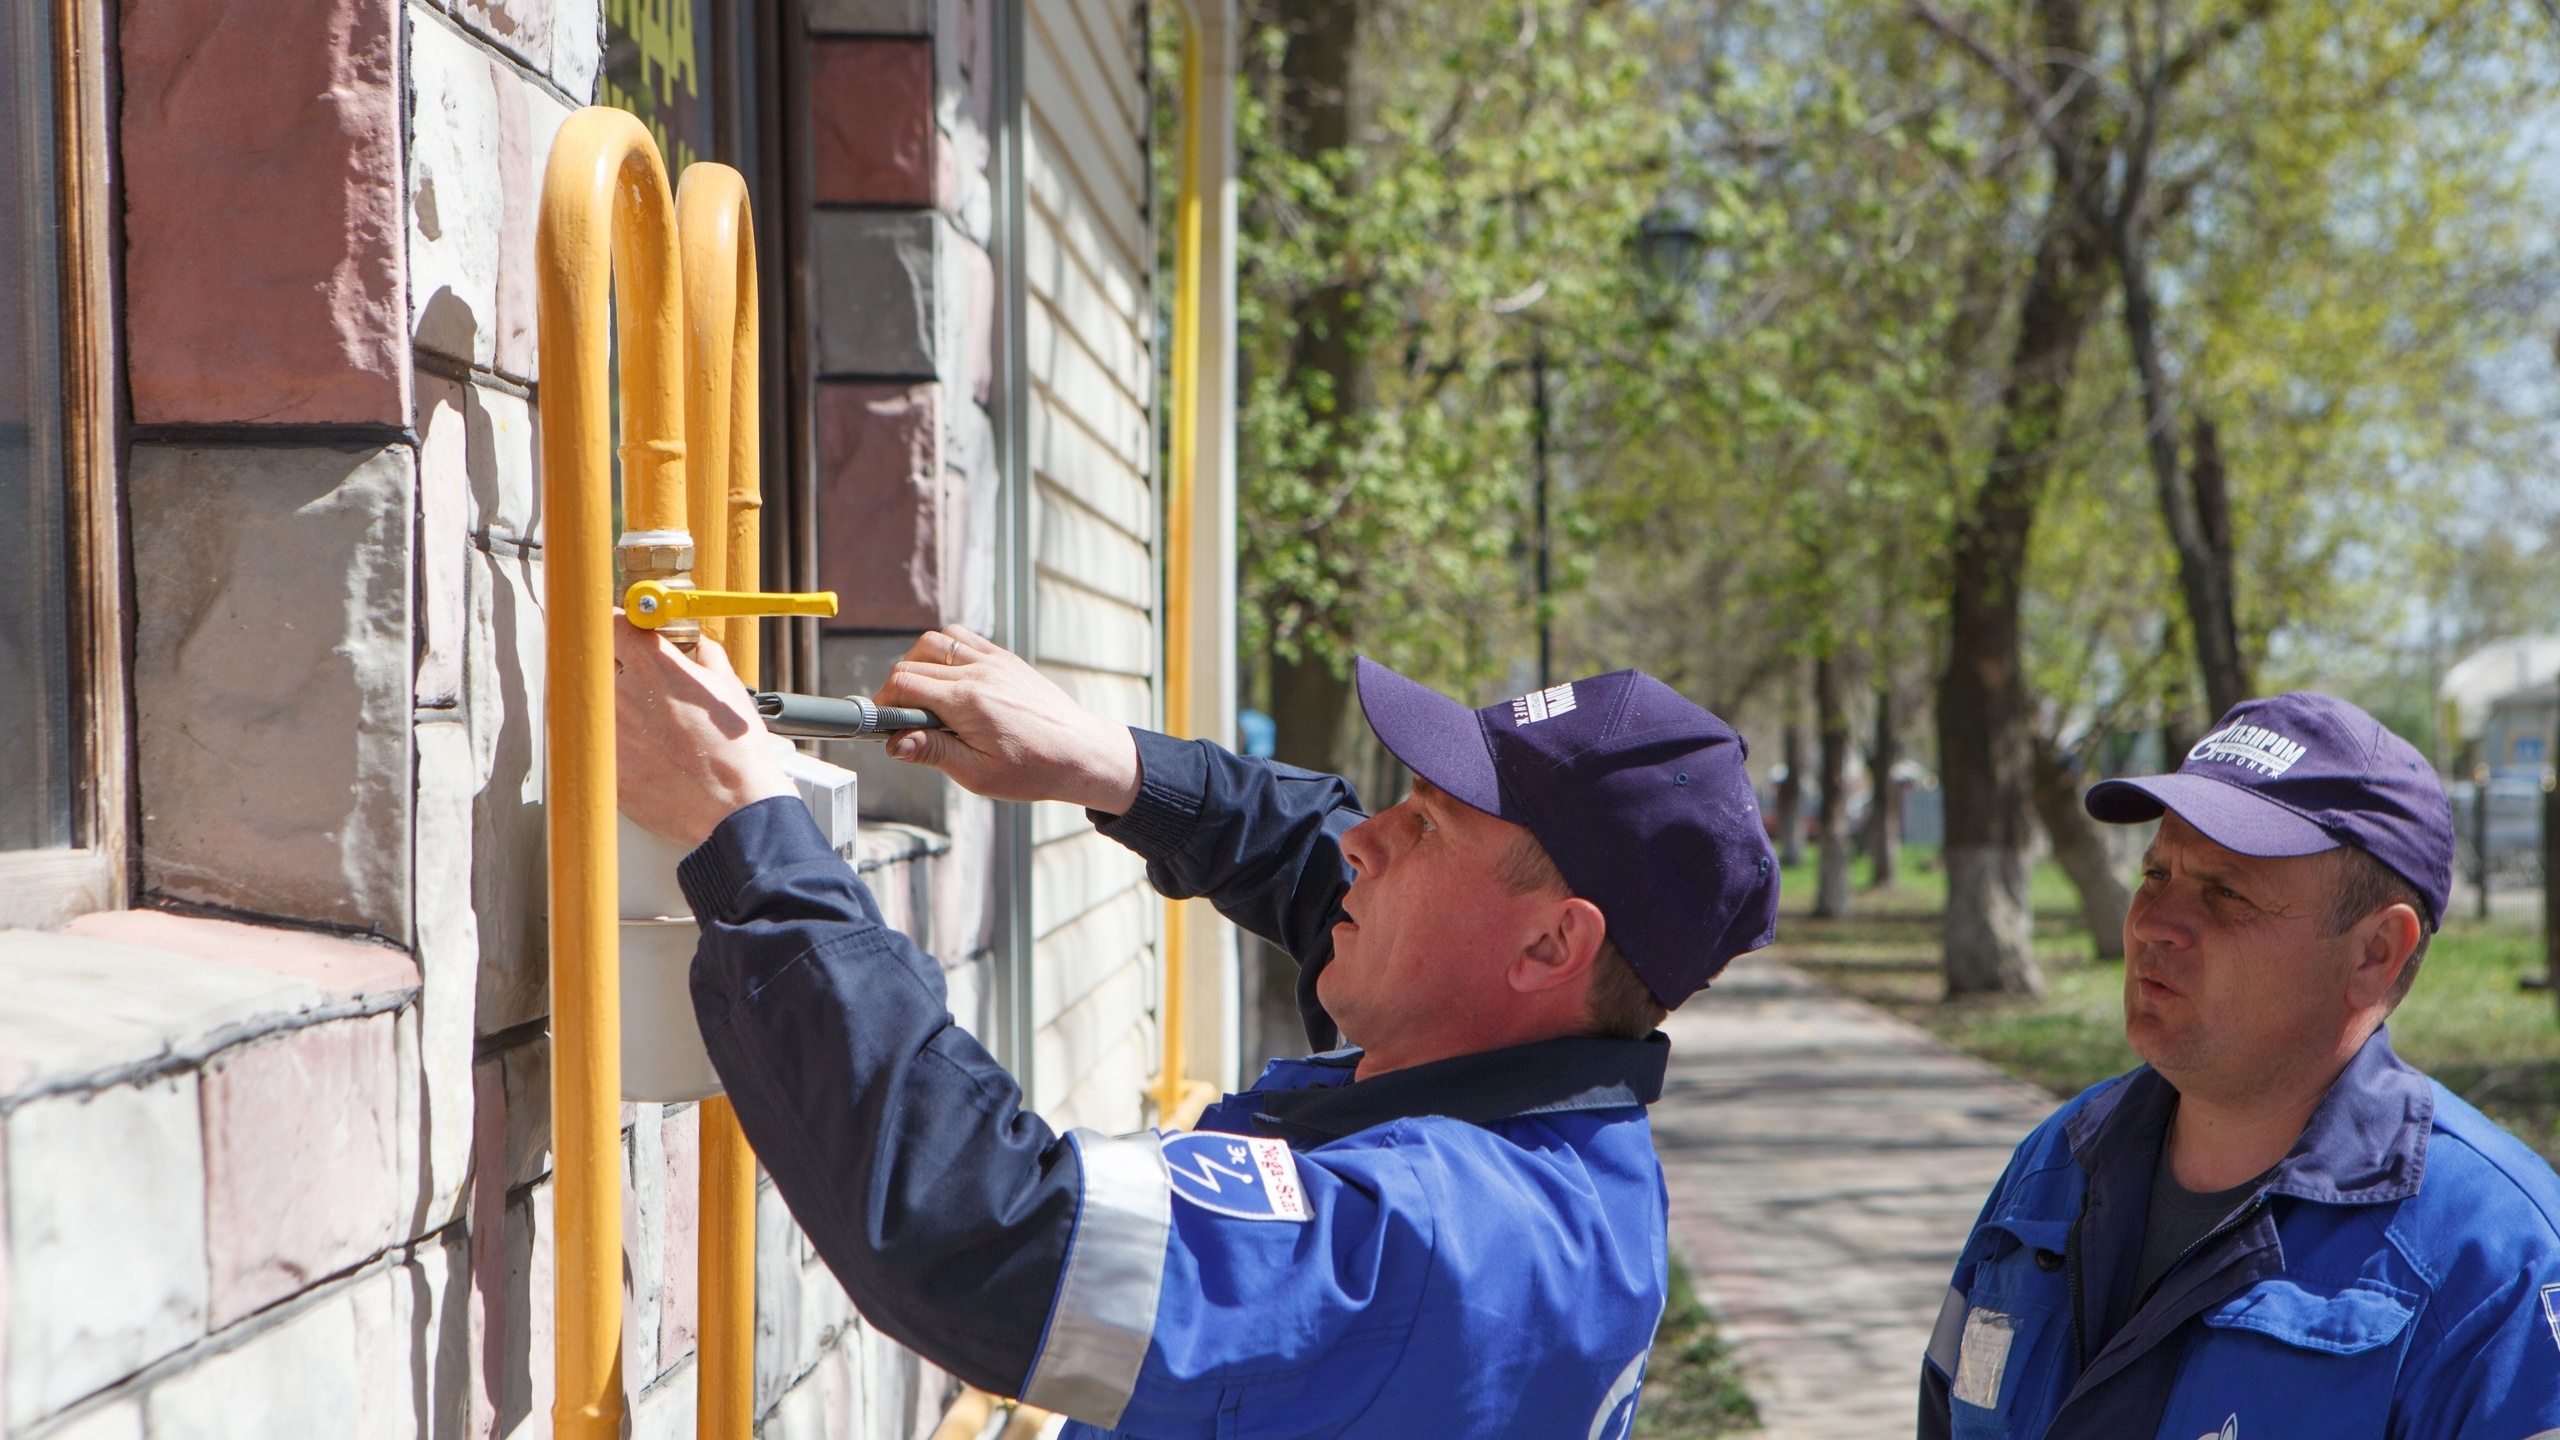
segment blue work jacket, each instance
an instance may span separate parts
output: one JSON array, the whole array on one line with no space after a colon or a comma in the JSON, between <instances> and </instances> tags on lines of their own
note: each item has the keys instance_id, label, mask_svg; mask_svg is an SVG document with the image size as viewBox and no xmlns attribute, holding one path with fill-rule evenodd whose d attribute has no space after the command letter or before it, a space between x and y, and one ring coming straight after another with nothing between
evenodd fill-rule
<instances>
[{"instance_id":1,"label":"blue work jacket","mask_svg":"<svg viewBox=\"0 0 2560 1440\"><path fill-rule=\"evenodd\" d=\"M1436 1062L1355 1081L1355 1051L1273 1063L1253 1090L1221 1100L1188 1132L1059 1135L1025 1108L1016 1083L949 1015L939 965L883 923L874 899L792 799L773 799L736 812L679 869L704 934L690 976L703 1036L749 1140L810 1241L872 1324L968 1382L1074 1417L1070 1435L1257 1440L1285 1437L1557 1437L1618 1440L1627 1435L1666 1287L1667 1198L1643 1106L1659 1097L1669 1042L1569 1038ZM1203 895L1301 960L1301 1007L1315 1036L1334 1035L1312 992L1350 876L1337 842L1363 816L1344 782L1139 731L1142 794L1128 814L1095 821L1147 859L1150 879L1170 896Z\"/></svg>"},{"instance_id":2,"label":"blue work jacket","mask_svg":"<svg viewBox=\"0 0 2560 1440\"><path fill-rule=\"evenodd\" d=\"M1922 1440L2364 1440L2560 1440L2560 1183L2539 1156L2395 1056L2379 1029L2343 1070L2292 1150L2257 1190L2144 1296L2132 1294L2153 1177L2177 1094L2149 1066L2095 1087L2059 1110L2021 1144L1963 1250L1924 1364L1920 1420Z\"/></svg>"}]
</instances>

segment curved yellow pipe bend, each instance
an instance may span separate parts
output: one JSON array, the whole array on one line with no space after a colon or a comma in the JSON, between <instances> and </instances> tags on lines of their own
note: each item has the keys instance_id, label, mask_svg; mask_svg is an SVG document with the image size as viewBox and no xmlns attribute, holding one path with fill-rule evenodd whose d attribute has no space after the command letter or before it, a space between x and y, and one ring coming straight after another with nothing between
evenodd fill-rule
<instances>
[{"instance_id":1,"label":"curved yellow pipe bend","mask_svg":"<svg viewBox=\"0 0 2560 1440\"><path fill-rule=\"evenodd\" d=\"M613 727L610 530L614 441L608 318L619 315L625 512L656 578L688 578L684 477L683 346L673 205L659 153L640 121L624 112L594 106L565 121L548 157L537 237L547 632L546 685L556 1284L554 1433L564 1440L617 1440L622 1427L620 1105L616 866L616 779Z\"/></svg>"},{"instance_id":2,"label":"curved yellow pipe bend","mask_svg":"<svg viewBox=\"0 0 2560 1440\"><path fill-rule=\"evenodd\" d=\"M706 539L697 556L697 583L705 590L758 591L760 576L759 362L756 276L751 205L742 175L725 165L698 162L685 170L677 197L688 352L686 418L696 457L689 492L693 531ZM716 1096L700 1106L697 1440L749 1440L752 1433L756 1163L729 1101ZM742 682L755 689L760 661L756 619L743 617L707 622Z\"/></svg>"}]
</instances>

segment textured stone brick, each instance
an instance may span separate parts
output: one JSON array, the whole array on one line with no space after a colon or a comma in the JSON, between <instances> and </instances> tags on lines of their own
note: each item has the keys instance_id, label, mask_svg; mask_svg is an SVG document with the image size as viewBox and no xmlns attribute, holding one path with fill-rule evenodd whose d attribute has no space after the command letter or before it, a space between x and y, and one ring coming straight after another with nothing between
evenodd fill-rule
<instances>
[{"instance_id":1,"label":"textured stone brick","mask_svg":"<svg viewBox=\"0 0 2560 1440\"><path fill-rule=\"evenodd\" d=\"M497 1412L505 1391L504 1374L511 1343L521 1344L522 1326L510 1335L507 1180L505 1165L505 1098L501 1061L492 1058L474 1066L475 1093L473 1171L469 1205L469 1299L467 1303L467 1434L475 1440L485 1440L498 1433Z\"/></svg>"},{"instance_id":2,"label":"textured stone brick","mask_svg":"<svg viewBox=\"0 0 2560 1440\"><path fill-rule=\"evenodd\" d=\"M393 1016L386 1014L314 1026L225 1052L202 1073L206 1225L210 1257L212 1322L218 1329L382 1251L396 1239L402 1217L398 1191L398 1083Z\"/></svg>"},{"instance_id":3,"label":"textured stone brick","mask_svg":"<svg viewBox=\"0 0 2560 1440\"><path fill-rule=\"evenodd\" d=\"M687 1366L645 1389L632 1403L628 1433L631 1440L691 1440L696 1434L698 1367Z\"/></svg>"},{"instance_id":4,"label":"textured stone brick","mask_svg":"<svg viewBox=\"0 0 2560 1440\"><path fill-rule=\"evenodd\" d=\"M662 1125L661 1150L664 1158L663 1293L657 1311L659 1321L658 1353L662 1372L693 1351L698 1335L700 1204L700 1105L667 1106Z\"/></svg>"},{"instance_id":5,"label":"textured stone brick","mask_svg":"<svg viewBox=\"0 0 2560 1440\"><path fill-rule=\"evenodd\" d=\"M416 706L435 710L461 704L469 599L467 586L471 489L467 412L469 385L422 371L417 385L418 479L418 648L413 691Z\"/></svg>"},{"instance_id":6,"label":"textured stone brick","mask_svg":"<svg viewBox=\"0 0 2560 1440\"><path fill-rule=\"evenodd\" d=\"M601 0L552 0L552 47L550 72L556 84L579 104L593 103L597 94L604 32Z\"/></svg>"},{"instance_id":7,"label":"textured stone brick","mask_svg":"<svg viewBox=\"0 0 2560 1440\"><path fill-rule=\"evenodd\" d=\"M938 374L956 386L962 385L980 407L991 403L995 361L994 339L995 279L991 257L984 247L969 237L951 232L944 221L946 241L941 253L942 274Z\"/></svg>"},{"instance_id":8,"label":"textured stone brick","mask_svg":"<svg viewBox=\"0 0 2560 1440\"><path fill-rule=\"evenodd\" d=\"M934 27L936 0L811 0L805 12L807 28L814 34L895 35L929 36Z\"/></svg>"},{"instance_id":9,"label":"textured stone brick","mask_svg":"<svg viewBox=\"0 0 2560 1440\"><path fill-rule=\"evenodd\" d=\"M402 1204L406 1214L405 1237L444 1226L456 1213L468 1172L473 1130L472 1076L480 944L472 897L473 800L478 785L467 726L458 718L417 726L417 872L415 876L417 951L423 986L410 1018L415 1028L415 1056L403 1056L404 1095L415 1094L416 1108L403 1125L403 1156L417 1155L416 1174L403 1173Z\"/></svg>"},{"instance_id":10,"label":"textured stone brick","mask_svg":"<svg viewBox=\"0 0 2560 1440\"><path fill-rule=\"evenodd\" d=\"M755 1388L759 1413L767 1409L834 1344L852 1320L851 1303L831 1273L809 1251L806 1242L777 1193L768 1185L759 1190L757 1211Z\"/></svg>"},{"instance_id":11,"label":"textured stone brick","mask_svg":"<svg viewBox=\"0 0 2560 1440\"><path fill-rule=\"evenodd\" d=\"M137 608L134 659L145 885L175 898L354 926L406 940L409 908L412 478L408 452L395 448L364 451L135 445L128 471Z\"/></svg>"},{"instance_id":12,"label":"textured stone brick","mask_svg":"<svg viewBox=\"0 0 2560 1440\"><path fill-rule=\"evenodd\" d=\"M192 1341L204 1332L207 1304L204 1169L195 1077L191 1074L141 1085L31 1100L6 1119L11 1308L7 1375L9 1424L14 1431Z\"/></svg>"},{"instance_id":13,"label":"textured stone brick","mask_svg":"<svg viewBox=\"0 0 2560 1440\"><path fill-rule=\"evenodd\" d=\"M213 964L151 948L74 935L21 931L0 931L0 1093L19 1095L40 1088L100 1082L145 1064L181 1063L208 1055L226 1036L314 1009L332 997L311 980L252 966Z\"/></svg>"},{"instance_id":14,"label":"textured stone brick","mask_svg":"<svg viewBox=\"0 0 2560 1440\"><path fill-rule=\"evenodd\" d=\"M48 1432L48 1440L144 1440L145 1434L142 1402L137 1398L130 1398L92 1410L78 1420Z\"/></svg>"},{"instance_id":15,"label":"textured stone brick","mask_svg":"<svg viewBox=\"0 0 2560 1440\"><path fill-rule=\"evenodd\" d=\"M853 1435L902 1435L918 1433L915 1426L864 1426L862 1386L856 1376L857 1359L847 1337L815 1357L810 1368L782 1394L761 1431L766 1440L826 1440Z\"/></svg>"},{"instance_id":16,"label":"textured stone brick","mask_svg":"<svg viewBox=\"0 0 2560 1440\"><path fill-rule=\"evenodd\" d=\"M523 398L494 388L475 385L468 395L468 466L470 506L467 524L471 534L538 545L541 539L539 478L536 457L538 426L533 406Z\"/></svg>"},{"instance_id":17,"label":"textured stone brick","mask_svg":"<svg viewBox=\"0 0 2560 1440\"><path fill-rule=\"evenodd\" d=\"M808 85L815 198L822 203L930 206L935 203L937 170L933 47L930 41L893 38L821 39L812 42Z\"/></svg>"},{"instance_id":18,"label":"textured stone brick","mask_svg":"<svg viewBox=\"0 0 2560 1440\"><path fill-rule=\"evenodd\" d=\"M553 1198L551 1187L544 1183L509 1205L506 1219L508 1347L499 1360L499 1390L493 1410L495 1436L549 1436L549 1416L555 1393L553 1301L555 1291Z\"/></svg>"},{"instance_id":19,"label":"textured stone brick","mask_svg":"<svg viewBox=\"0 0 2560 1440\"><path fill-rule=\"evenodd\" d=\"M504 1096L503 1109L505 1173L510 1190L527 1185L549 1174L551 1166L551 1131L550 1038L546 1035L508 1049L499 1058Z\"/></svg>"},{"instance_id":20,"label":"textured stone brick","mask_svg":"<svg viewBox=\"0 0 2560 1440\"><path fill-rule=\"evenodd\" d=\"M493 72L497 115L495 171L501 202L496 298L495 369L505 374L532 381L538 374L536 256L540 185L554 137L570 112L555 96L501 68ZM585 61L586 78L570 92L585 96L594 88L594 62L591 49ZM593 10L561 0L562 13L583 9L592 22ZM595 25L585 26L592 47Z\"/></svg>"},{"instance_id":21,"label":"textured stone brick","mask_svg":"<svg viewBox=\"0 0 2560 1440\"><path fill-rule=\"evenodd\" d=\"M360 1383L355 1295L344 1290L155 1386L145 1398L148 1440L273 1440L286 1436L346 1434L365 1406Z\"/></svg>"},{"instance_id":22,"label":"textured stone brick","mask_svg":"<svg viewBox=\"0 0 2560 1440\"><path fill-rule=\"evenodd\" d=\"M357 1387L361 1398L352 1433L367 1440L436 1440L463 1435L468 1403L467 1242L456 1238L446 1243L426 1245L402 1262L356 1282L352 1296Z\"/></svg>"},{"instance_id":23,"label":"textured stone brick","mask_svg":"<svg viewBox=\"0 0 2560 1440\"><path fill-rule=\"evenodd\" d=\"M412 6L410 54L416 110L408 165L411 327L417 345L457 360L486 366L494 363L503 195L499 157L498 68L484 50L454 30L444 16L422 5Z\"/></svg>"},{"instance_id":24,"label":"textured stone brick","mask_svg":"<svg viewBox=\"0 0 2560 1440\"><path fill-rule=\"evenodd\" d=\"M982 634L993 633L996 621L997 553L1002 475L995 447L992 424L985 410L975 403L945 406L945 464L947 484L956 486L964 507L956 585L946 592L945 605L961 623Z\"/></svg>"},{"instance_id":25,"label":"textured stone brick","mask_svg":"<svg viewBox=\"0 0 2560 1440\"><path fill-rule=\"evenodd\" d=\"M552 6L549 0L458 0L453 9L457 18L472 30L537 70L548 69L552 55Z\"/></svg>"},{"instance_id":26,"label":"textured stone brick","mask_svg":"<svg viewBox=\"0 0 2560 1440\"><path fill-rule=\"evenodd\" d=\"M662 1141L662 1106L652 1103L626 1104L622 1151L623 1367L628 1387L637 1389L654 1381L662 1368L660 1308L667 1288L665 1234L667 1168Z\"/></svg>"},{"instance_id":27,"label":"textured stone brick","mask_svg":"<svg viewBox=\"0 0 2560 1440\"><path fill-rule=\"evenodd\" d=\"M64 933L307 980L328 1000L341 1003L386 999L414 989L419 985L419 968L410 955L380 943L313 932L147 910L99 911L73 920Z\"/></svg>"},{"instance_id":28,"label":"textured stone brick","mask_svg":"<svg viewBox=\"0 0 2560 1440\"><path fill-rule=\"evenodd\" d=\"M962 792L935 770L890 759L882 745L843 741L820 747L823 757L857 772L865 822L900 821L947 834L952 810ZM827 634L821 638L821 690L827 694L874 694L914 641L913 634L867 635Z\"/></svg>"},{"instance_id":29,"label":"textured stone brick","mask_svg":"<svg viewBox=\"0 0 2560 1440\"><path fill-rule=\"evenodd\" d=\"M923 630L943 623L955 594L965 521L942 463L941 387L933 385L830 384L819 385L816 400L819 466L819 582L839 595L841 609L829 628L852 630Z\"/></svg>"},{"instance_id":30,"label":"textured stone brick","mask_svg":"<svg viewBox=\"0 0 2560 1440\"><path fill-rule=\"evenodd\" d=\"M943 375L942 352L947 339L942 291L952 278L942 257L949 224L931 212L822 211L810 217L810 231L816 287L815 319L820 370L829 375L916 379Z\"/></svg>"},{"instance_id":31,"label":"textured stone brick","mask_svg":"<svg viewBox=\"0 0 2560 1440\"><path fill-rule=\"evenodd\" d=\"M136 422L408 422L410 365L406 339L399 5L393 0L277 0L249 7L218 0L125 0L119 27L126 365Z\"/></svg>"},{"instance_id":32,"label":"textured stone brick","mask_svg":"<svg viewBox=\"0 0 2560 1440\"><path fill-rule=\"evenodd\" d=\"M470 630L465 690L478 787L473 811L473 900L481 948L475 1024L483 1035L538 1018L547 1011L546 868L540 723L544 641L538 564L522 551L494 546L471 557L473 620Z\"/></svg>"}]
</instances>

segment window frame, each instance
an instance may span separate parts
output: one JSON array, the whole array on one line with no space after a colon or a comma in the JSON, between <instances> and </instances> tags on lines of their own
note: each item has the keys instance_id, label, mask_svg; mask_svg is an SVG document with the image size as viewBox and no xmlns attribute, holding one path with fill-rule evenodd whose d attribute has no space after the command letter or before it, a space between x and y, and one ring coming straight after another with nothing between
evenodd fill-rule
<instances>
[{"instance_id":1,"label":"window frame","mask_svg":"<svg viewBox=\"0 0 2560 1440\"><path fill-rule=\"evenodd\" d=\"M128 696L124 652L124 573L116 486L118 417L110 239L112 233L106 143L105 7L76 0L39 0L51 9L62 344L63 451L68 548L70 681L80 783L73 800L74 846L0 853L0 926L50 928L87 912L124 907L132 892Z\"/></svg>"}]
</instances>

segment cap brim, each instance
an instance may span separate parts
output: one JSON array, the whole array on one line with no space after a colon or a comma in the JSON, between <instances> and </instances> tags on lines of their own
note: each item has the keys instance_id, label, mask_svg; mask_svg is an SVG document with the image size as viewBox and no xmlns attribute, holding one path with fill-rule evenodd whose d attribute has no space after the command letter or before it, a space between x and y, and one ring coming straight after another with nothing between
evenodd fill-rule
<instances>
[{"instance_id":1,"label":"cap brim","mask_svg":"<svg viewBox=\"0 0 2560 1440\"><path fill-rule=\"evenodd\" d=\"M1365 717L1382 745L1409 769L1461 802L1490 814L1502 815L1501 789L1490 748L1476 712L1363 656L1355 661L1356 688Z\"/></svg>"},{"instance_id":2,"label":"cap brim","mask_svg":"<svg viewBox=\"0 0 2560 1440\"><path fill-rule=\"evenodd\" d=\"M2285 807L2248 790L2206 776L2174 773L2154 776L2104 781L2088 790L2083 803L2091 817L2109 824L2142 823L2170 810L2211 841L2238 854L2263 858L2309 855L2339 848L2341 843L2320 826Z\"/></svg>"}]
</instances>

